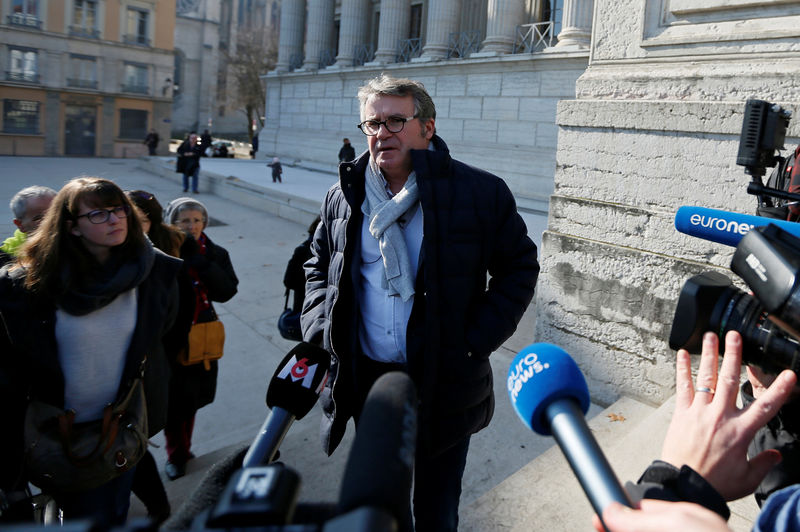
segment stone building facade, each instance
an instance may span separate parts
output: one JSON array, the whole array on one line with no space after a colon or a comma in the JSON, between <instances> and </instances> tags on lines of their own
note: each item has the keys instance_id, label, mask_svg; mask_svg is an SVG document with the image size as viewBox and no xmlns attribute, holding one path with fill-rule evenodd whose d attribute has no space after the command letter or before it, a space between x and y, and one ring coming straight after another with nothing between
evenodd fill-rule
<instances>
[{"instance_id":1,"label":"stone building facade","mask_svg":"<svg viewBox=\"0 0 800 532\"><path fill-rule=\"evenodd\" d=\"M202 131L207 128L216 136L247 136L247 124L236 98L235 81L229 67L227 55L236 53L237 39L242 32L253 31L269 32L277 31L280 14L280 0L177 0L177 18L175 28L175 61L174 65L176 86L173 109L173 132L181 135L191 130Z\"/></svg>"},{"instance_id":2,"label":"stone building facade","mask_svg":"<svg viewBox=\"0 0 800 532\"><path fill-rule=\"evenodd\" d=\"M592 0L525 1L521 0L340 0L283 0L281 12L277 69L267 75L266 124L260 135L261 156L277 155L288 160L300 159L333 166L343 137L349 138L358 152L366 149L366 140L355 126L360 121L356 91L365 80L384 72L423 81L437 106L437 129L455 157L486 169L506 179L523 211L546 212L554 175L557 132L555 114L558 100L575 98L575 81L586 70L591 30Z\"/></svg>"},{"instance_id":3,"label":"stone building facade","mask_svg":"<svg viewBox=\"0 0 800 532\"><path fill-rule=\"evenodd\" d=\"M70 155L116 157L132 157L148 153L142 142L149 129L155 128L163 140L169 137L172 91L173 59L173 34L175 19L175 0L0 0L0 101L3 107L0 128L0 155ZM159 151L166 154L168 142L161 142Z\"/></svg>"},{"instance_id":4,"label":"stone building facade","mask_svg":"<svg viewBox=\"0 0 800 532\"><path fill-rule=\"evenodd\" d=\"M673 226L676 209L686 204L754 214L757 199L745 192L750 178L735 164L746 99L755 98L778 103L795 113L785 146L793 149L800 140L800 1L763 2L756 0L596 0L592 45L588 68L577 81L576 98L560 101L556 121L559 133L554 193L551 197L548 230L543 234L542 270L535 300L536 340L556 343L572 354L583 368L595 399L608 403L623 393L658 405L674 391L674 352L666 345L678 296L687 277L705 270L717 270L735 278L728 268L733 248L677 233Z\"/></svg>"}]
</instances>

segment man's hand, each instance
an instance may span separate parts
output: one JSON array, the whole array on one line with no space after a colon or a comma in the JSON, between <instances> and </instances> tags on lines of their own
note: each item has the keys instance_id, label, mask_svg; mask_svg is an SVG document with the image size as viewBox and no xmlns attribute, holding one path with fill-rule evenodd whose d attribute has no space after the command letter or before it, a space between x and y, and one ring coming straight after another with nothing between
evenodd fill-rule
<instances>
[{"instance_id":1,"label":"man's hand","mask_svg":"<svg viewBox=\"0 0 800 532\"><path fill-rule=\"evenodd\" d=\"M791 370L783 371L750 407L740 411L736 404L741 368L742 339L738 332L728 332L725 339L725 351L721 367L717 366L718 338L714 333L705 333L695 389L692 384L690 358L686 350L678 350L676 366L676 407L662 448L662 459L678 468L686 464L701 475L729 502L752 493L770 469L780 461L780 452L768 449L748 461L747 448L757 430L775 415L788 398L798 378Z\"/></svg>"},{"instance_id":2,"label":"man's hand","mask_svg":"<svg viewBox=\"0 0 800 532\"><path fill-rule=\"evenodd\" d=\"M603 520L609 531L614 532L672 532L676 531L707 532L730 532L725 520L716 513L696 504L684 502L671 502L645 499L641 501L640 509L632 509L625 507L618 503L612 503L603 512ZM594 527L597 532L606 532L596 514L593 518Z\"/></svg>"}]
</instances>

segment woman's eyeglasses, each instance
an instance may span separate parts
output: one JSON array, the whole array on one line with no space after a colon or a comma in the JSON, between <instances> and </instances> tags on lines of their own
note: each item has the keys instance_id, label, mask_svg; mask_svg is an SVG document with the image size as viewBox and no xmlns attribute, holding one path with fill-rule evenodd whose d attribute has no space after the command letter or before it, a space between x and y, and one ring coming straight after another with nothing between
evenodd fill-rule
<instances>
[{"instance_id":1,"label":"woman's eyeglasses","mask_svg":"<svg viewBox=\"0 0 800 532\"><path fill-rule=\"evenodd\" d=\"M127 205L122 205L109 209L101 209L93 210L83 214L76 216L76 219L82 217L87 217L90 223L95 224L99 224L107 222L112 213L118 219L126 218L130 213L130 207Z\"/></svg>"}]
</instances>

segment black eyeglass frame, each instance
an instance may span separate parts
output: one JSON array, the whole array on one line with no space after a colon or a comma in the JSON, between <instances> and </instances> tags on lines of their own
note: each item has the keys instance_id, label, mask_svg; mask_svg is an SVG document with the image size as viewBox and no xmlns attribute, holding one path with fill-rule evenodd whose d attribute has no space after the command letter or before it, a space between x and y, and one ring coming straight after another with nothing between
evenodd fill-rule
<instances>
[{"instance_id":1,"label":"black eyeglass frame","mask_svg":"<svg viewBox=\"0 0 800 532\"><path fill-rule=\"evenodd\" d=\"M371 120L365 120L358 124L357 127L365 136L373 136L377 135L382 124L391 133L400 133L404 129L405 123L414 119L419 118L420 115L416 114L410 117L390 117L383 121ZM376 128L375 133L369 133L364 129L364 125L369 122L372 122L376 124ZM393 120L401 121L401 127L396 131L390 128L388 123L390 120L395 121Z\"/></svg>"},{"instance_id":2,"label":"black eyeglass frame","mask_svg":"<svg viewBox=\"0 0 800 532\"><path fill-rule=\"evenodd\" d=\"M131 209L128 205L124 204L110 209L96 209L80 215L75 216L76 220L82 217L87 217L90 223L95 224L101 224L107 222L112 213L119 219L127 218L130 214ZM98 219L98 215L103 216L102 219ZM121 213L117 212L121 210Z\"/></svg>"}]
</instances>

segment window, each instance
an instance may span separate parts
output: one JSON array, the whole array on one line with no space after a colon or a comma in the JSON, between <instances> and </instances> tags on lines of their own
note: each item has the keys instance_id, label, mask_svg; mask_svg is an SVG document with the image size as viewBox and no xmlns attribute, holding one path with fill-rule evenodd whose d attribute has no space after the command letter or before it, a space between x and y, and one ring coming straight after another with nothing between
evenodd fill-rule
<instances>
[{"instance_id":1,"label":"window","mask_svg":"<svg viewBox=\"0 0 800 532\"><path fill-rule=\"evenodd\" d=\"M412 39L420 38L421 34L422 20L422 4L411 5L410 19L409 32L409 38Z\"/></svg>"},{"instance_id":2,"label":"window","mask_svg":"<svg viewBox=\"0 0 800 532\"><path fill-rule=\"evenodd\" d=\"M73 0L73 24L70 29L71 34L81 36L95 38L99 37L99 32L96 26L97 16L97 0Z\"/></svg>"},{"instance_id":3,"label":"window","mask_svg":"<svg viewBox=\"0 0 800 532\"><path fill-rule=\"evenodd\" d=\"M184 58L185 56L182 51L176 48L174 55L173 92L173 97L177 96L180 92L182 86Z\"/></svg>"},{"instance_id":4,"label":"window","mask_svg":"<svg viewBox=\"0 0 800 532\"><path fill-rule=\"evenodd\" d=\"M545 3L545 8L544 21L549 21L553 23L553 30L552 34L555 38L560 33L562 21L563 0L551 0Z\"/></svg>"},{"instance_id":5,"label":"window","mask_svg":"<svg viewBox=\"0 0 800 532\"><path fill-rule=\"evenodd\" d=\"M68 86L83 88L97 89L96 61L94 57L74 54L70 56L70 63L71 77L68 77L67 82Z\"/></svg>"},{"instance_id":6,"label":"window","mask_svg":"<svg viewBox=\"0 0 800 532\"><path fill-rule=\"evenodd\" d=\"M126 139L135 139L140 141L147 135L147 129L148 111L144 110L124 109L120 109L120 126L119 137Z\"/></svg>"},{"instance_id":7,"label":"window","mask_svg":"<svg viewBox=\"0 0 800 532\"><path fill-rule=\"evenodd\" d=\"M147 65L128 63L124 65L124 83L122 89L125 92L130 92L142 94L149 94L148 73Z\"/></svg>"},{"instance_id":8,"label":"window","mask_svg":"<svg viewBox=\"0 0 800 532\"><path fill-rule=\"evenodd\" d=\"M148 29L149 11L129 7L127 11L127 31L125 39L127 43L149 46Z\"/></svg>"},{"instance_id":9,"label":"window","mask_svg":"<svg viewBox=\"0 0 800 532\"><path fill-rule=\"evenodd\" d=\"M5 99L3 103L3 131L6 133L16 133L39 134L39 102L33 101Z\"/></svg>"},{"instance_id":10,"label":"window","mask_svg":"<svg viewBox=\"0 0 800 532\"><path fill-rule=\"evenodd\" d=\"M39 79L38 70L38 51L24 48L10 48L10 69L7 74L7 79L11 81L21 81L38 83Z\"/></svg>"},{"instance_id":11,"label":"window","mask_svg":"<svg viewBox=\"0 0 800 532\"><path fill-rule=\"evenodd\" d=\"M11 15L9 15L9 24L18 25L41 28L41 21L38 16L39 0L11 0Z\"/></svg>"}]
</instances>

